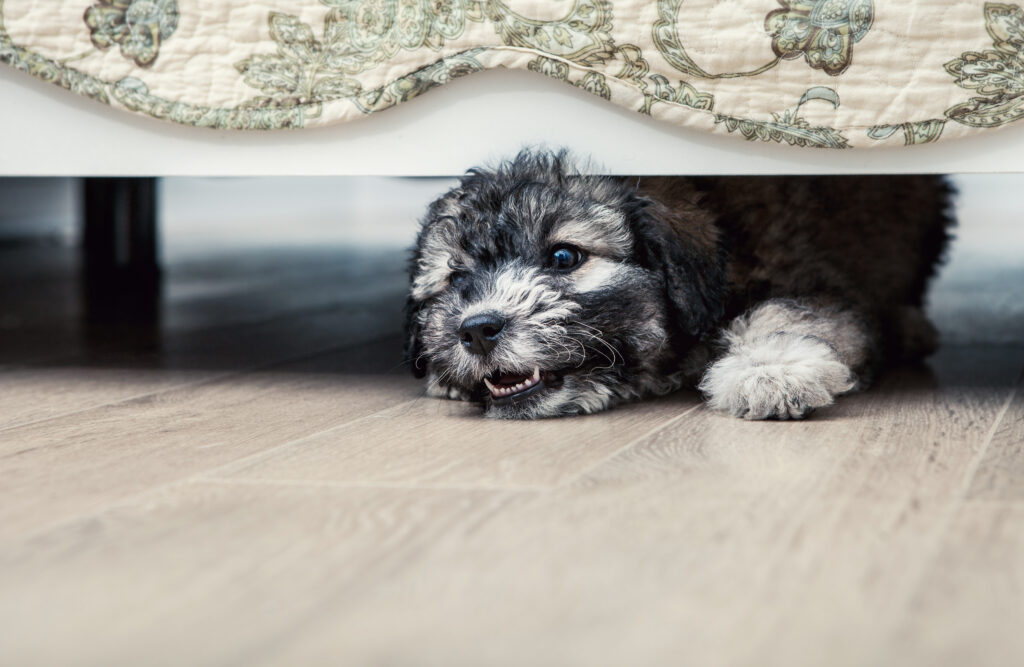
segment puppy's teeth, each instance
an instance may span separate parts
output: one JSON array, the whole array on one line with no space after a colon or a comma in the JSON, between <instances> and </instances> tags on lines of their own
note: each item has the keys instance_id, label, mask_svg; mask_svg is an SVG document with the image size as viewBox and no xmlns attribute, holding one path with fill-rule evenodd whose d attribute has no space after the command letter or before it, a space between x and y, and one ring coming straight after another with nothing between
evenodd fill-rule
<instances>
[{"instance_id":1,"label":"puppy's teeth","mask_svg":"<svg viewBox=\"0 0 1024 667\"><path fill-rule=\"evenodd\" d=\"M522 392L538 384L541 379L541 374L539 366L535 366L530 377L525 378L519 382L511 385L495 384L488 379L484 378L485 385L493 397L498 398L511 396Z\"/></svg>"}]
</instances>

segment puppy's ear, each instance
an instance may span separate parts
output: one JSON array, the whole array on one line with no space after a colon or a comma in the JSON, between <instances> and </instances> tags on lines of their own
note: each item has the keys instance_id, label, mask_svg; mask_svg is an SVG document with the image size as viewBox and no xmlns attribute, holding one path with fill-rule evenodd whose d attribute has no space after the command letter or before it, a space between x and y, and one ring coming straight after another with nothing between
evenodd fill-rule
<instances>
[{"instance_id":1,"label":"puppy's ear","mask_svg":"<svg viewBox=\"0 0 1024 667\"><path fill-rule=\"evenodd\" d=\"M422 341L418 316L421 304L410 297L406 300L405 313L404 361L409 367L416 378L423 378L427 373L426 362L422 357Z\"/></svg>"},{"instance_id":2,"label":"puppy's ear","mask_svg":"<svg viewBox=\"0 0 1024 667\"><path fill-rule=\"evenodd\" d=\"M419 317L425 299L437 290L439 281L447 281L455 235L455 221L459 214L459 201L465 191L460 186L449 190L431 203L423 220L408 262L409 289L405 307L405 328L404 359L416 377L421 378L427 374L427 365L423 355L422 333Z\"/></svg>"},{"instance_id":3,"label":"puppy's ear","mask_svg":"<svg viewBox=\"0 0 1024 667\"><path fill-rule=\"evenodd\" d=\"M670 326L685 337L699 338L713 329L723 316L725 305L725 257L714 215L700 206L696 193L691 197L667 197L665 202L657 194L646 196L637 196L634 220L638 259L645 267L662 275L665 282L666 308Z\"/></svg>"}]
</instances>

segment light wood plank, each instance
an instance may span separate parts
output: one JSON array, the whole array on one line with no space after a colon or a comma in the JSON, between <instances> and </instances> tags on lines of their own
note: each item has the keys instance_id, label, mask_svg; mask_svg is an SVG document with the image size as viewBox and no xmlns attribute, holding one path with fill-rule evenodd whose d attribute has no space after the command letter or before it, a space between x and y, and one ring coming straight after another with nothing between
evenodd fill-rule
<instances>
[{"instance_id":1,"label":"light wood plank","mask_svg":"<svg viewBox=\"0 0 1024 667\"><path fill-rule=\"evenodd\" d=\"M746 660L769 654L782 663L800 661L808 663L875 664L891 655L894 648L889 631L912 612L908 604L951 516L962 501L963 492L987 449L1021 370L1022 358L1018 349L946 347L931 361L934 377L894 378L871 398L877 409L864 417L860 437L838 434L856 446L818 490L805 498L806 505L791 526L791 532L780 545L778 560L767 568L766 585L754 595L755 605L741 622L748 627ZM759 610L769 605L778 613L766 618Z\"/></svg>"},{"instance_id":2,"label":"light wood plank","mask_svg":"<svg viewBox=\"0 0 1024 667\"><path fill-rule=\"evenodd\" d=\"M936 375L908 370L887 379L876 390L842 401L833 411L807 423L744 423L700 410L642 440L571 484L497 516L464 541L440 546L417 564L306 628L279 652L269 652L261 664L319 664L317 656L344 655L359 663L400 663L414 658L421 665L535 664L926 665L925 654L901 652L892 633L908 615L915 582L941 537L942 517L955 506L973 457L979 456L1020 370L1019 356L952 348L935 360ZM450 628L477 641L455 641Z\"/></svg>"},{"instance_id":3,"label":"light wood plank","mask_svg":"<svg viewBox=\"0 0 1024 667\"><path fill-rule=\"evenodd\" d=\"M958 667L964 665L995 667L1024 664L1024 544L1024 506L1019 502L976 500L965 504L946 531L940 547L899 623L893 629L885 649L892 664L916 664L940 667Z\"/></svg>"},{"instance_id":4,"label":"light wood plank","mask_svg":"<svg viewBox=\"0 0 1024 667\"><path fill-rule=\"evenodd\" d=\"M956 511L934 555L920 579L903 620L893 631L893 642L900 657L924 664L953 667L966 664L988 666L1024 664L1024 536L1024 397L1019 385L965 493L966 502Z\"/></svg>"},{"instance_id":5,"label":"light wood plank","mask_svg":"<svg viewBox=\"0 0 1024 667\"><path fill-rule=\"evenodd\" d=\"M124 497L216 467L258 452L353 421L398 401L410 401L423 390L399 363L400 340L392 338L367 346L309 358L267 369L157 393L22 427L0 431L0 473L3 500L0 504L0 539L15 537L102 507Z\"/></svg>"},{"instance_id":6,"label":"light wood plank","mask_svg":"<svg viewBox=\"0 0 1024 667\"><path fill-rule=\"evenodd\" d=\"M418 491L382 489L336 489L188 483L163 488L127 505L66 525L0 555L0 664L20 666L249 665L275 649L302 626L329 615L336 605L406 568L437 543L460 540L518 497L511 494L479 491Z\"/></svg>"},{"instance_id":7,"label":"light wood plank","mask_svg":"<svg viewBox=\"0 0 1024 667\"><path fill-rule=\"evenodd\" d=\"M694 393L682 392L660 399L622 406L615 411L575 418L522 422L485 419L476 405L425 397L389 408L365 418L219 471L218 478L253 481L312 481L336 483L387 483L423 486L552 487L572 478L639 438L700 405Z\"/></svg>"},{"instance_id":8,"label":"light wood plank","mask_svg":"<svg viewBox=\"0 0 1024 667\"><path fill-rule=\"evenodd\" d=\"M987 500L1024 502L1024 379L1022 379L1006 411L992 436L992 442L980 463L965 496L971 500Z\"/></svg>"},{"instance_id":9,"label":"light wood plank","mask_svg":"<svg viewBox=\"0 0 1024 667\"><path fill-rule=\"evenodd\" d=\"M4 435L4 431L20 426L154 393L179 386L205 381L224 372L182 369L90 367L85 365L77 367L23 367L0 370L0 443L17 435Z\"/></svg>"}]
</instances>

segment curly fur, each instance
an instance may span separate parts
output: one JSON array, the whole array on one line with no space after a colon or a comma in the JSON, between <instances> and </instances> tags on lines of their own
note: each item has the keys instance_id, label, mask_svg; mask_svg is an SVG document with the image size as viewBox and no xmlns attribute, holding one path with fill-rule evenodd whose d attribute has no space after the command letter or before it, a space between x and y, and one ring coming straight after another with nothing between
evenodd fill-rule
<instances>
[{"instance_id":1,"label":"curly fur","mask_svg":"<svg viewBox=\"0 0 1024 667\"><path fill-rule=\"evenodd\" d=\"M429 395L479 402L489 417L534 418L596 412L623 401L674 390L685 383L698 384L712 408L750 419L800 418L833 402L835 396L863 385L887 358L917 357L934 349L934 332L921 312L924 290L947 242L949 190L940 179L925 177L719 178L636 178L584 175L564 153L527 151L491 169L475 168L428 208L412 258L407 313L406 355L415 374L427 377ZM462 323L481 313L497 316L504 325L489 352L474 351L460 340ZM543 372L544 385L516 400L494 399L484 378L528 376L536 368ZM572 270L554 269L549 260L554 247L578 248L584 260Z\"/></svg>"}]
</instances>

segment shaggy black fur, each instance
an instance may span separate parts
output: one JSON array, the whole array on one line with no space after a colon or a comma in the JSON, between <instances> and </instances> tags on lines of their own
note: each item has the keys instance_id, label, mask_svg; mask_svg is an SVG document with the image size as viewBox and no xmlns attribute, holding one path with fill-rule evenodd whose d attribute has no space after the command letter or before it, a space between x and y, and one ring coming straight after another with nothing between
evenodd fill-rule
<instances>
[{"instance_id":1,"label":"shaggy black fur","mask_svg":"<svg viewBox=\"0 0 1024 667\"><path fill-rule=\"evenodd\" d=\"M473 169L451 190L428 207L411 261L411 287L407 305L406 356L416 376L428 376L432 395L479 400L490 416L535 417L592 412L629 398L673 390L685 381L695 382L717 355L730 355L729 345L713 346L729 321L765 303L777 306L759 311L762 322L794 307L813 313L815 329L793 328L830 346L838 360L863 380L888 357L920 357L935 348L935 334L920 311L926 286L948 242L950 188L940 179L929 177L838 177L648 178L581 175L564 153L526 151L493 169ZM509 322L493 354L485 357L467 352L457 333L463 318L484 308L507 315ZM520 401L494 401L483 380L530 373L535 366L546 373L545 388ZM584 260L570 272L553 269L550 253L559 244L578 248ZM751 389L743 404L763 400L762 389ZM776 405L761 416L784 416Z\"/></svg>"}]
</instances>

